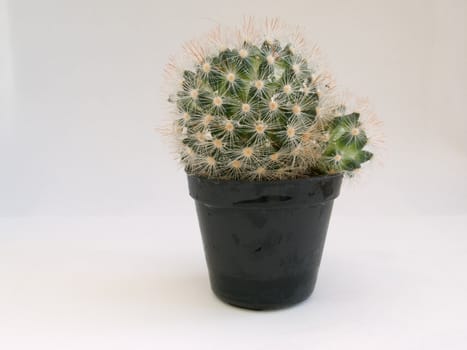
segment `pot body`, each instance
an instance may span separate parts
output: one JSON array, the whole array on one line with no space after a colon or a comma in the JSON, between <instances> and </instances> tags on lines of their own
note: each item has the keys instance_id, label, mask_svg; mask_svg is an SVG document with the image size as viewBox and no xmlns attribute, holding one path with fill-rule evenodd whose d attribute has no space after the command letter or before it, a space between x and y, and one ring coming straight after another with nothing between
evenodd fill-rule
<instances>
[{"instance_id":1,"label":"pot body","mask_svg":"<svg viewBox=\"0 0 467 350\"><path fill-rule=\"evenodd\" d=\"M342 174L299 179L265 182L227 181L215 180L189 175L188 180L190 194L195 200L212 290L222 300L233 305L250 309L276 309L294 304L307 299L314 289L317 276L334 199L338 196L342 180Z\"/></svg>"}]
</instances>

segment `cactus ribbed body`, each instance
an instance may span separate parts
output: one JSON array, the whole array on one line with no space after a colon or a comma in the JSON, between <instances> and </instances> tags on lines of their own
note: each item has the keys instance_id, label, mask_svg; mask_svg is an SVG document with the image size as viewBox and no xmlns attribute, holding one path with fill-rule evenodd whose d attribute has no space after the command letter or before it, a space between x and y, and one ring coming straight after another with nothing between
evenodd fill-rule
<instances>
[{"instance_id":1,"label":"cactus ribbed body","mask_svg":"<svg viewBox=\"0 0 467 350\"><path fill-rule=\"evenodd\" d=\"M308 61L289 44L281 45L279 41L266 40L256 45L245 41L239 47L220 50L217 54L205 57L191 70L184 70L180 90L169 100L177 106L178 117L175 122L175 128L180 144L180 157L188 173L220 179L254 179L263 180L289 178L340 172L350 172L360 167L360 164L370 159L372 154L363 149L367 142L367 137L360 123L358 113L346 114L340 105L324 110L321 106L325 97L318 82L319 74L310 66Z\"/></svg>"}]
</instances>

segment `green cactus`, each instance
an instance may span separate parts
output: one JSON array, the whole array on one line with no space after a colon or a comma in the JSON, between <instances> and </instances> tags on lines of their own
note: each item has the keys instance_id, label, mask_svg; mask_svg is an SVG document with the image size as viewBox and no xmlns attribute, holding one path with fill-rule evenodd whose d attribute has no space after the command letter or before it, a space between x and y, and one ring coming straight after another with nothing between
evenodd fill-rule
<instances>
[{"instance_id":1,"label":"green cactus","mask_svg":"<svg viewBox=\"0 0 467 350\"><path fill-rule=\"evenodd\" d=\"M360 164L372 159L372 153L363 149L368 141L366 134L361 125L358 112L336 117L329 123L329 139L322 154L322 164L324 172L341 172L343 171L350 172L360 168Z\"/></svg>"},{"instance_id":2,"label":"green cactus","mask_svg":"<svg viewBox=\"0 0 467 350\"><path fill-rule=\"evenodd\" d=\"M214 178L262 180L292 178L341 172L351 172L370 159L373 154L363 149L368 140L357 113L346 114L341 104L329 105L326 88L320 82L321 75L290 43L282 44L277 40L264 40L255 43L244 40L237 48L223 49L216 53L202 57L193 69L184 70L180 89L169 99L176 107L175 133L180 146L179 155L187 173Z\"/></svg>"}]
</instances>

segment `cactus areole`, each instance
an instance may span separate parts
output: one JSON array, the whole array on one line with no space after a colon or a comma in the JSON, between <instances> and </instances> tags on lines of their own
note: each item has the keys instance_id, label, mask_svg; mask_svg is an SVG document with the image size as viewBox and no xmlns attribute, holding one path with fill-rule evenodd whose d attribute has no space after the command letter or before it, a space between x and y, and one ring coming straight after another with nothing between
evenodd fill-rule
<instances>
[{"instance_id":1,"label":"cactus areole","mask_svg":"<svg viewBox=\"0 0 467 350\"><path fill-rule=\"evenodd\" d=\"M279 35L283 31L277 20L267 21L263 31L257 29L253 20L247 20L243 28L225 33L218 30L206 37L205 44L191 42L185 46L190 63L171 62L168 70L176 86L168 98L175 116L171 124L171 133L175 141L178 156L188 175L190 194L195 200L213 292L219 297L230 304L253 309L278 308L304 300L310 295L314 287L334 198L338 196L343 175L351 175L373 156L367 149L368 137L359 112L348 108L336 93L333 82L314 58L315 50L308 50L302 37L295 31L288 35Z\"/></svg>"}]
</instances>

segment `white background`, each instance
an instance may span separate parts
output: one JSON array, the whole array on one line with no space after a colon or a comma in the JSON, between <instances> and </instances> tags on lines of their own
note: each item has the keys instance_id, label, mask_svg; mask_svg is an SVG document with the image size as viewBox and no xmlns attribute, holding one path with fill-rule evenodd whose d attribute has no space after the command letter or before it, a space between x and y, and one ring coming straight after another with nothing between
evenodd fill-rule
<instances>
[{"instance_id":1,"label":"white background","mask_svg":"<svg viewBox=\"0 0 467 350\"><path fill-rule=\"evenodd\" d=\"M8 349L39 347L51 348L155 348L162 343L203 349L218 348L222 344L260 349L292 345L303 348L380 348L386 346L413 349L465 348L467 279L464 269L467 263L467 137L467 2L462 0L394 1L211 1L161 2L145 0L0 0L0 235L0 347ZM179 170L165 143L154 130L166 116L161 74L170 54L176 53L182 43L220 23L237 24L244 15L279 16L287 23L303 25L309 37L320 46L340 86L368 99L384 125L385 143L376 160L358 179L346 182L336 203L318 286L311 301L282 312L257 314L226 307L210 295L197 224L183 171Z\"/></svg>"}]
</instances>

